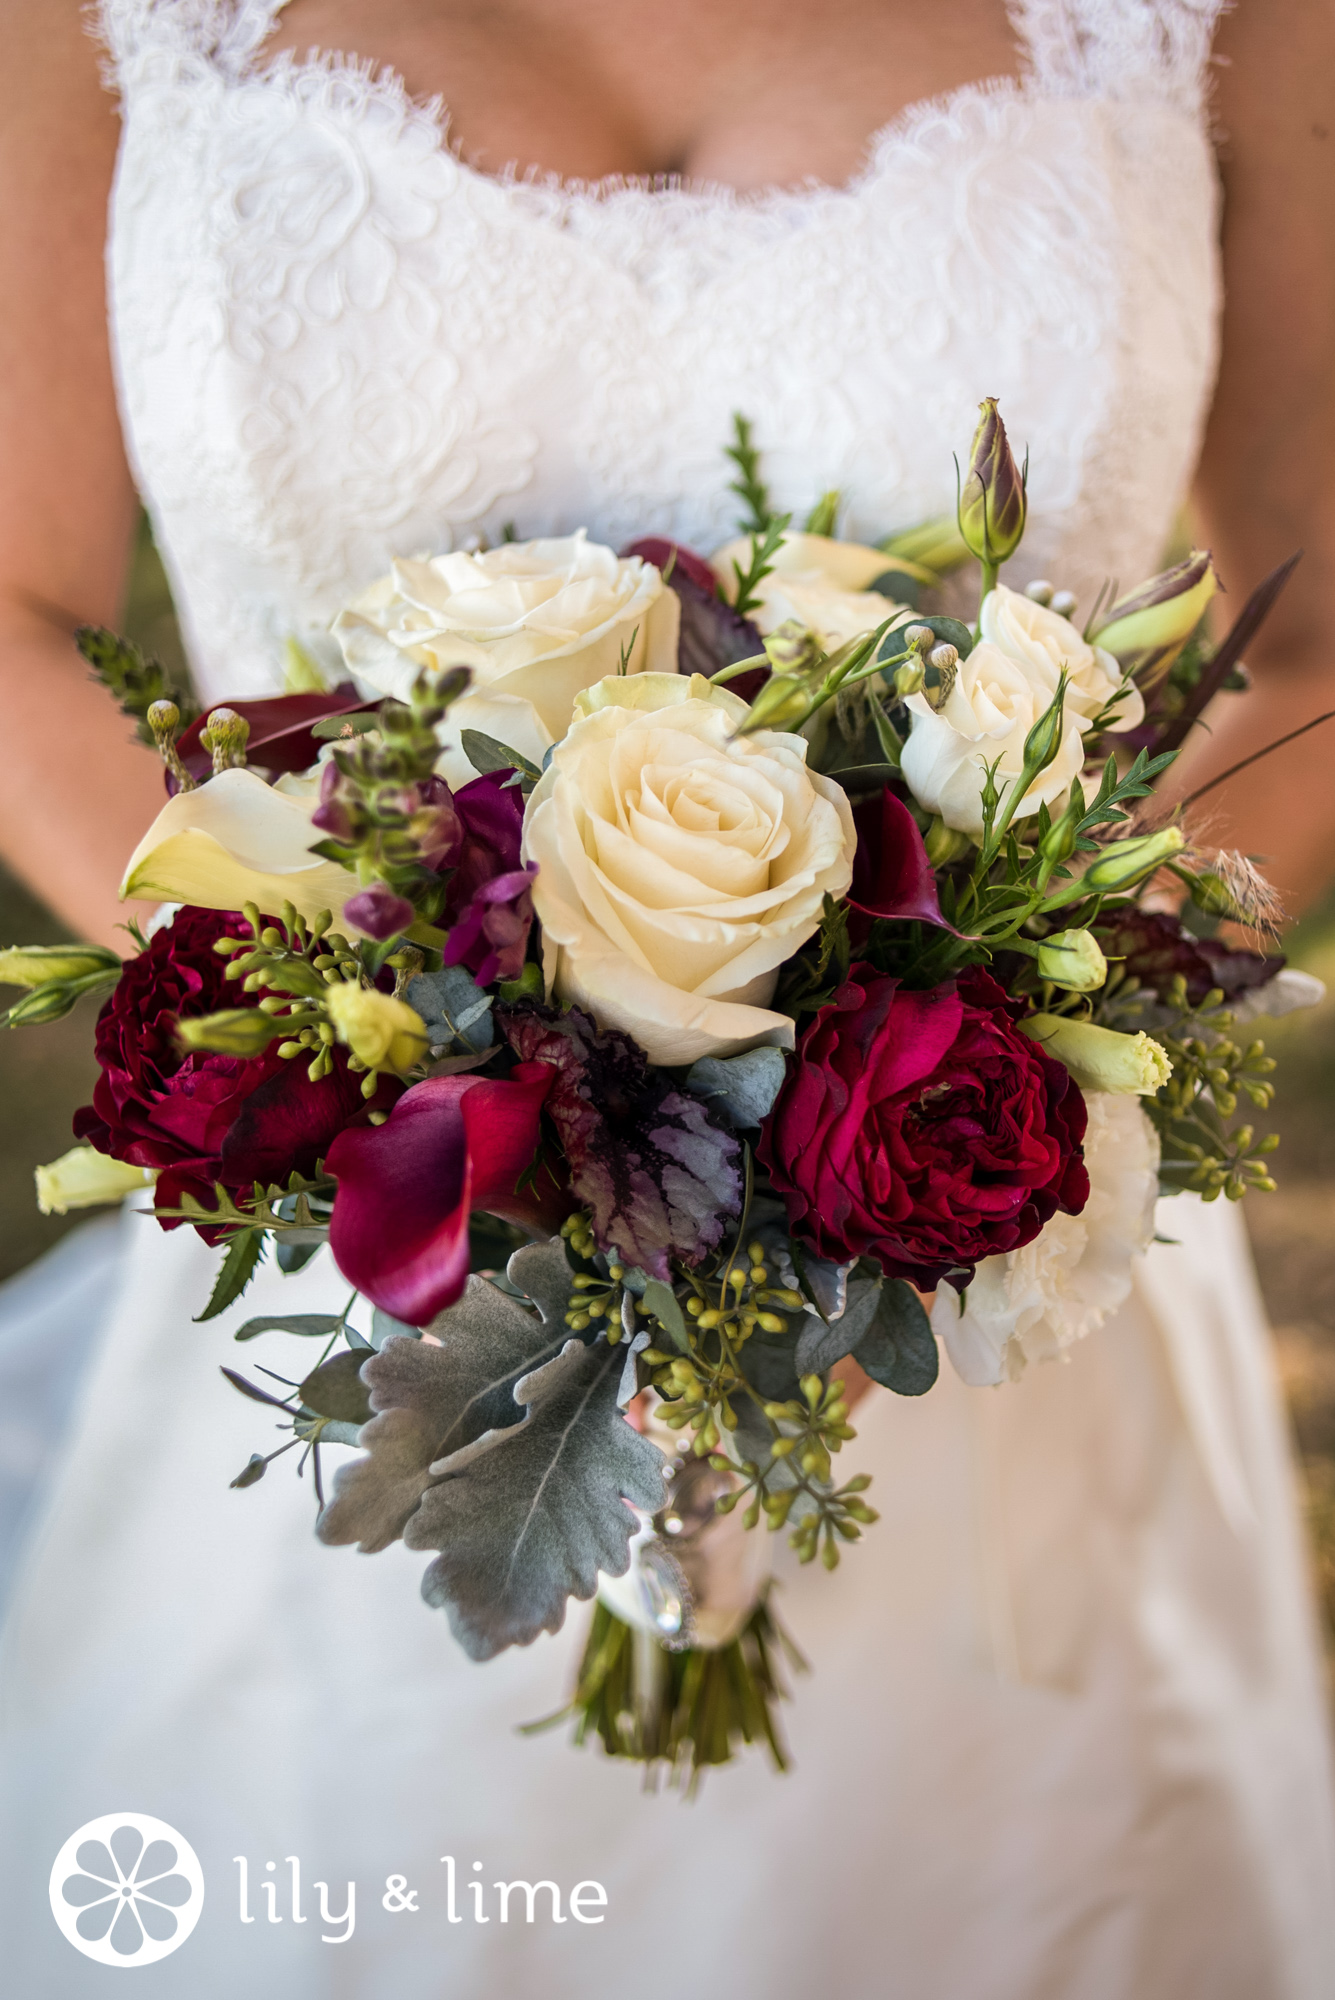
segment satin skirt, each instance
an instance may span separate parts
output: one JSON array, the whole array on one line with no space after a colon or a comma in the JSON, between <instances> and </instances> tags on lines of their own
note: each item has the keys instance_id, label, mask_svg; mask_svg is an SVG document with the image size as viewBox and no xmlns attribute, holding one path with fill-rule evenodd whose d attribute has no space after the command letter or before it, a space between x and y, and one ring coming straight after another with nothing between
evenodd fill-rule
<instances>
[{"instance_id":1,"label":"satin skirt","mask_svg":"<svg viewBox=\"0 0 1335 2000\"><path fill-rule=\"evenodd\" d=\"M1069 1356L999 1390L967 1389L949 1372L918 1402L873 1392L840 1468L869 1470L881 1518L832 1575L778 1558L778 1609L810 1663L783 1712L794 1768L778 1777L758 1753L709 1777L696 1800L645 1792L637 1769L516 1727L558 1707L576 1668L589 1610L573 1605L562 1633L482 1667L467 1661L417 1592L424 1559L397 1546L372 1558L314 1542L314 1493L283 1458L251 1489L228 1489L252 1451L272 1448L267 1412L222 1381L219 1363L293 1371L293 1343L273 1335L238 1350L229 1335L252 1312L338 1309L347 1294L324 1254L292 1280L268 1269L223 1320L194 1325L217 1259L187 1230L166 1236L135 1212L90 1238L78 1305L90 1354L59 1468L26 1545L0 1648L0 1959L7 1992L56 2000L103 1992L107 1973L72 1950L51 1920L47 1882L57 1849L78 1826L109 1811L150 1812L184 1833L204 1866L205 1906L193 1936L143 1977L158 1994L192 2000L497 2000L673 2000L684 1989L788 2000L1328 2000L1335 1988L1335 1829L1324 1686L1285 1430L1256 1283L1236 1212L1182 1197L1160 1208L1160 1232L1126 1308ZM67 1245L48 1317L54 1350L74 1340ZM555 1882L562 1922L546 1890L499 1921L497 1880ZM357 1884L352 1934L329 1943L312 1885L324 1881L336 1914Z\"/></svg>"}]
</instances>

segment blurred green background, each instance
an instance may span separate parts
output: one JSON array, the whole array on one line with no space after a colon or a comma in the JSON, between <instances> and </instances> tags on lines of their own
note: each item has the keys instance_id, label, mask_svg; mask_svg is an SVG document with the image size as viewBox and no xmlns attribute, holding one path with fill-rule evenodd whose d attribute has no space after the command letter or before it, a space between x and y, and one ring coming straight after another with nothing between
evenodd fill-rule
<instances>
[{"instance_id":1,"label":"blurred green background","mask_svg":"<svg viewBox=\"0 0 1335 2000\"><path fill-rule=\"evenodd\" d=\"M1274 1163L1279 1192L1249 1197L1245 1209L1275 1336L1303 1476L1314 1554L1335 1658L1335 892L1324 909L1308 917L1285 941L1290 960L1323 978L1333 993L1321 1007L1262 1027L1269 1049L1279 1060L1277 1100L1271 1122L1283 1141ZM93 1011L87 1006L56 1025L0 1033L0 1278L18 1271L81 1219L39 1216L33 1196L33 1168L68 1149L72 1111L90 1097L96 1069L91 1055ZM139 539L124 630L177 669L184 668L166 580L145 530ZM0 945L58 942L66 931L27 890L0 871Z\"/></svg>"}]
</instances>

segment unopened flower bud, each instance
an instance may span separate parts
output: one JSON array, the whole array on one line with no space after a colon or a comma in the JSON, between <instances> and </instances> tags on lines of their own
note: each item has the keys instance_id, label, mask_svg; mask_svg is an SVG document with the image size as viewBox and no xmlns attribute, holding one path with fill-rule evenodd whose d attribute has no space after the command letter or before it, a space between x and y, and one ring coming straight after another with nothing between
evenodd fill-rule
<instances>
[{"instance_id":1,"label":"unopened flower bud","mask_svg":"<svg viewBox=\"0 0 1335 2000\"><path fill-rule=\"evenodd\" d=\"M1054 586L1045 579L1035 579L1025 587L1024 595L1032 601L1045 607L1050 605L1054 595Z\"/></svg>"},{"instance_id":2,"label":"unopened flower bud","mask_svg":"<svg viewBox=\"0 0 1335 2000\"><path fill-rule=\"evenodd\" d=\"M119 956L109 949L92 945L65 944L49 946L15 947L0 950L0 984L32 988L54 981L78 980L99 973L120 975L121 963Z\"/></svg>"},{"instance_id":3,"label":"unopened flower bud","mask_svg":"<svg viewBox=\"0 0 1335 2000\"><path fill-rule=\"evenodd\" d=\"M195 789L196 781L183 764L175 745L180 722L180 710L174 702L165 699L151 703L146 712L146 720L153 734L156 746L178 792Z\"/></svg>"},{"instance_id":4,"label":"unopened flower bud","mask_svg":"<svg viewBox=\"0 0 1335 2000\"><path fill-rule=\"evenodd\" d=\"M1126 673L1133 674L1145 690L1161 681L1194 631L1219 585L1209 551L1194 550L1183 562L1157 576L1112 605L1097 627L1088 634L1091 643L1111 652Z\"/></svg>"},{"instance_id":5,"label":"unopened flower bud","mask_svg":"<svg viewBox=\"0 0 1335 2000\"><path fill-rule=\"evenodd\" d=\"M896 696L900 699L904 699L923 690L925 682L926 672L925 666L921 659L916 657L897 668L893 676L893 684Z\"/></svg>"},{"instance_id":6,"label":"unopened flower bud","mask_svg":"<svg viewBox=\"0 0 1335 2000\"><path fill-rule=\"evenodd\" d=\"M1162 1046L1145 1033L1127 1034L1054 1015L1037 1013L1018 1023L1023 1032L1041 1045L1046 1053L1062 1061L1082 1090L1101 1090L1117 1094L1153 1095L1169 1080L1173 1065Z\"/></svg>"},{"instance_id":7,"label":"unopened flower bud","mask_svg":"<svg viewBox=\"0 0 1335 2000\"><path fill-rule=\"evenodd\" d=\"M1236 899L1220 876L1212 871L1202 871L1189 876L1190 901L1203 912L1218 918L1248 923L1248 913L1241 908Z\"/></svg>"},{"instance_id":8,"label":"unopened flower bud","mask_svg":"<svg viewBox=\"0 0 1335 2000\"><path fill-rule=\"evenodd\" d=\"M1019 796L1023 796L1033 778L1049 767L1060 751L1064 734L1064 708L1066 681L1062 674L1053 700L1031 727L1025 739Z\"/></svg>"},{"instance_id":9,"label":"unopened flower bud","mask_svg":"<svg viewBox=\"0 0 1335 2000\"><path fill-rule=\"evenodd\" d=\"M960 533L974 556L993 568L1008 559L1020 544L1026 521L1025 476L1016 465L994 397L986 399L980 404L980 419L973 441L968 471L960 493L958 515Z\"/></svg>"},{"instance_id":10,"label":"unopened flower bud","mask_svg":"<svg viewBox=\"0 0 1335 2000\"><path fill-rule=\"evenodd\" d=\"M960 858L970 850L971 842L966 834L946 826L944 821L938 816L933 816L924 838L924 847L933 867L942 867Z\"/></svg>"},{"instance_id":11,"label":"unopened flower bud","mask_svg":"<svg viewBox=\"0 0 1335 2000\"><path fill-rule=\"evenodd\" d=\"M368 1069L405 1072L425 1055L429 1041L426 1026L416 1011L405 1002L378 991L348 982L330 988L325 1003L338 1037Z\"/></svg>"},{"instance_id":12,"label":"unopened flower bud","mask_svg":"<svg viewBox=\"0 0 1335 2000\"><path fill-rule=\"evenodd\" d=\"M923 655L928 654L936 642L936 636L932 626L920 623L909 623L895 636L901 636L911 650Z\"/></svg>"},{"instance_id":13,"label":"unopened flower bud","mask_svg":"<svg viewBox=\"0 0 1335 2000\"><path fill-rule=\"evenodd\" d=\"M383 942L408 929L415 919L416 912L412 903L391 889L386 883L377 881L355 895L343 906L343 920L358 932L378 942Z\"/></svg>"},{"instance_id":14,"label":"unopened flower bud","mask_svg":"<svg viewBox=\"0 0 1335 2000\"><path fill-rule=\"evenodd\" d=\"M246 746L250 732L250 724L234 710L220 706L210 712L207 725L200 733L200 746L211 753L215 775L226 769L243 767L246 762Z\"/></svg>"},{"instance_id":15,"label":"unopened flower bud","mask_svg":"<svg viewBox=\"0 0 1335 2000\"><path fill-rule=\"evenodd\" d=\"M948 643L935 646L927 655L923 675L922 692L931 710L938 712L945 707L955 686L958 672L958 650Z\"/></svg>"},{"instance_id":16,"label":"unopened flower bud","mask_svg":"<svg viewBox=\"0 0 1335 2000\"><path fill-rule=\"evenodd\" d=\"M814 634L797 619L787 619L763 640L764 651L774 672L801 673L812 665L820 649Z\"/></svg>"},{"instance_id":17,"label":"unopened flower bud","mask_svg":"<svg viewBox=\"0 0 1335 2000\"><path fill-rule=\"evenodd\" d=\"M245 1059L262 1054L271 1041L289 1032L290 1022L260 1011L257 1007L243 1007L175 1021L175 1040L185 1053L203 1052L218 1053Z\"/></svg>"},{"instance_id":18,"label":"unopened flower bud","mask_svg":"<svg viewBox=\"0 0 1335 2000\"><path fill-rule=\"evenodd\" d=\"M1042 978L1068 991L1079 992L1093 991L1104 985L1107 975L1107 962L1099 944L1087 929L1058 932L1042 942L1038 950L1038 970Z\"/></svg>"},{"instance_id":19,"label":"unopened flower bud","mask_svg":"<svg viewBox=\"0 0 1335 2000\"><path fill-rule=\"evenodd\" d=\"M1102 851L1082 876L1060 884L1050 892L1041 909L1051 910L1093 894L1120 893L1137 885L1184 847L1185 841L1180 827L1169 826L1155 833L1113 843Z\"/></svg>"},{"instance_id":20,"label":"unopened flower bud","mask_svg":"<svg viewBox=\"0 0 1335 2000\"><path fill-rule=\"evenodd\" d=\"M1055 614L1069 619L1073 617L1079 603L1074 593L1068 590L1058 590L1052 596L1049 607Z\"/></svg>"},{"instance_id":21,"label":"unopened flower bud","mask_svg":"<svg viewBox=\"0 0 1335 2000\"><path fill-rule=\"evenodd\" d=\"M805 720L811 706L812 692L807 675L798 673L773 673L757 695L737 731L738 736L748 734L762 727L782 730L796 727Z\"/></svg>"},{"instance_id":22,"label":"unopened flower bud","mask_svg":"<svg viewBox=\"0 0 1335 2000\"><path fill-rule=\"evenodd\" d=\"M41 1213L63 1215L70 1210L121 1201L129 1193L153 1185L158 1170L135 1166L110 1158L88 1144L72 1148L54 1162L36 1168L35 1177L38 1207Z\"/></svg>"}]
</instances>

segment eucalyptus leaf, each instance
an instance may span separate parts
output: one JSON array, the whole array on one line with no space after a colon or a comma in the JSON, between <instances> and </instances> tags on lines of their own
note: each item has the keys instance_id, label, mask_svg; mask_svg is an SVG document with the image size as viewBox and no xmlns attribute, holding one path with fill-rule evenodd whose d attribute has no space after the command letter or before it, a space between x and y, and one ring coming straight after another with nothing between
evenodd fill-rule
<instances>
[{"instance_id":1,"label":"eucalyptus leaf","mask_svg":"<svg viewBox=\"0 0 1335 2000\"><path fill-rule=\"evenodd\" d=\"M897 1394L911 1396L922 1395L936 1383L939 1367L938 1347L925 1309L913 1289L903 1280L889 1280L882 1288L874 1321L857 1345L856 1360L873 1380Z\"/></svg>"},{"instance_id":2,"label":"eucalyptus leaf","mask_svg":"<svg viewBox=\"0 0 1335 2000\"><path fill-rule=\"evenodd\" d=\"M731 1058L703 1057L689 1069L684 1087L693 1094L709 1101L736 1129L757 1128L772 1107L782 1085L786 1067L783 1051L767 1046Z\"/></svg>"},{"instance_id":3,"label":"eucalyptus leaf","mask_svg":"<svg viewBox=\"0 0 1335 2000\"><path fill-rule=\"evenodd\" d=\"M250 1399L271 1406L286 1410L288 1406L283 1400L249 1381L234 1370L222 1366L220 1371L238 1392Z\"/></svg>"},{"instance_id":4,"label":"eucalyptus leaf","mask_svg":"<svg viewBox=\"0 0 1335 2000\"><path fill-rule=\"evenodd\" d=\"M350 1349L359 1352L363 1357L368 1353L377 1351L375 1344L364 1336L354 1327L346 1323L343 1328L344 1336Z\"/></svg>"},{"instance_id":5,"label":"eucalyptus leaf","mask_svg":"<svg viewBox=\"0 0 1335 2000\"><path fill-rule=\"evenodd\" d=\"M846 1305L838 1316L827 1321L808 1314L796 1344L796 1365L799 1376L811 1372L823 1374L839 1360L856 1351L877 1316L882 1288L880 1281L861 1279L848 1284Z\"/></svg>"},{"instance_id":6,"label":"eucalyptus leaf","mask_svg":"<svg viewBox=\"0 0 1335 2000\"><path fill-rule=\"evenodd\" d=\"M323 1242L327 1240L327 1232L321 1231L313 1241L294 1240L292 1236L284 1235L277 1238L275 1246L275 1260L279 1270L286 1275L294 1275L306 1266L317 1253ZM297 1233L304 1240L305 1231Z\"/></svg>"},{"instance_id":7,"label":"eucalyptus leaf","mask_svg":"<svg viewBox=\"0 0 1335 2000\"><path fill-rule=\"evenodd\" d=\"M420 1330L397 1319L379 1308L373 1311L371 1345L379 1351L388 1339L396 1336L416 1340L420 1339Z\"/></svg>"},{"instance_id":8,"label":"eucalyptus leaf","mask_svg":"<svg viewBox=\"0 0 1335 2000\"><path fill-rule=\"evenodd\" d=\"M304 1406L319 1416L357 1425L370 1421L372 1411L368 1389L361 1376L361 1370L366 1358L365 1350L345 1349L318 1365L300 1384L300 1393Z\"/></svg>"},{"instance_id":9,"label":"eucalyptus leaf","mask_svg":"<svg viewBox=\"0 0 1335 2000\"><path fill-rule=\"evenodd\" d=\"M247 1320L236 1332L234 1338L239 1342L248 1341L268 1331L276 1331L304 1337L328 1337L342 1325L341 1316L328 1314L266 1315Z\"/></svg>"},{"instance_id":10,"label":"eucalyptus leaf","mask_svg":"<svg viewBox=\"0 0 1335 2000\"><path fill-rule=\"evenodd\" d=\"M879 791L900 774L897 766L884 762L872 762L830 771L825 773L841 786L848 795L857 797Z\"/></svg>"},{"instance_id":11,"label":"eucalyptus leaf","mask_svg":"<svg viewBox=\"0 0 1335 2000\"><path fill-rule=\"evenodd\" d=\"M420 973L408 982L404 997L424 1021L433 1050L461 1047L467 1054L488 1051L493 1043L492 996L482 990L463 966L449 966L435 972Z\"/></svg>"},{"instance_id":12,"label":"eucalyptus leaf","mask_svg":"<svg viewBox=\"0 0 1335 2000\"><path fill-rule=\"evenodd\" d=\"M267 1460L259 1454L252 1454L245 1468L228 1485L233 1489L242 1489L254 1484L265 1475L267 1467Z\"/></svg>"},{"instance_id":13,"label":"eucalyptus leaf","mask_svg":"<svg viewBox=\"0 0 1335 2000\"><path fill-rule=\"evenodd\" d=\"M530 791L542 775L538 767L516 750L486 733L472 729L464 729L461 733L461 746L464 754L475 770L482 774L497 770L512 770L519 774L520 789L525 792Z\"/></svg>"},{"instance_id":14,"label":"eucalyptus leaf","mask_svg":"<svg viewBox=\"0 0 1335 2000\"><path fill-rule=\"evenodd\" d=\"M961 659L966 658L972 650L975 642L973 630L958 619L941 614L915 614L906 624L925 625L931 629L938 644L949 644L955 647ZM881 655L886 655L888 649L895 651L902 650L904 625L901 625L889 634L881 649Z\"/></svg>"},{"instance_id":15,"label":"eucalyptus leaf","mask_svg":"<svg viewBox=\"0 0 1335 2000\"><path fill-rule=\"evenodd\" d=\"M645 1282L642 1295L645 1309L652 1314L680 1352L684 1354L691 1350L682 1308L671 1286L659 1279L650 1278Z\"/></svg>"}]
</instances>

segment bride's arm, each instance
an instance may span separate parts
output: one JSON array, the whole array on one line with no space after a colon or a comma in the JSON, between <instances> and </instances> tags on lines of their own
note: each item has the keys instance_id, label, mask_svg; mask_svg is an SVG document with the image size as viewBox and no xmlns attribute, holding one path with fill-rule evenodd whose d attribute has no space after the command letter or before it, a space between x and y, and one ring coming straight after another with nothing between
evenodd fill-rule
<instances>
[{"instance_id":1,"label":"bride's arm","mask_svg":"<svg viewBox=\"0 0 1335 2000\"><path fill-rule=\"evenodd\" d=\"M1221 697L1211 715L1211 736L1201 733L1172 775L1180 795L1335 704L1335 12L1327 0L1242 0L1221 25L1216 109L1225 200L1223 241L1226 297L1221 371L1201 465L1197 499L1203 530L1228 589L1219 614L1222 626L1264 574L1301 546L1306 552L1259 640L1247 651L1256 686L1244 697ZM1269 858L1268 871L1293 906L1312 899L1335 877L1335 726L1332 721L1211 793L1220 841Z\"/></svg>"},{"instance_id":2,"label":"bride's arm","mask_svg":"<svg viewBox=\"0 0 1335 2000\"><path fill-rule=\"evenodd\" d=\"M136 508L121 441L107 344L103 260L107 202L118 132L116 109L99 82L97 51L85 32L80 0L10 0L0 16L0 613L0 719L4 748L0 803L0 853L82 935L116 943L114 925L129 913L114 898L120 870L163 798L157 761L130 740L130 728L89 676L68 635L77 622L117 623Z\"/></svg>"}]
</instances>

